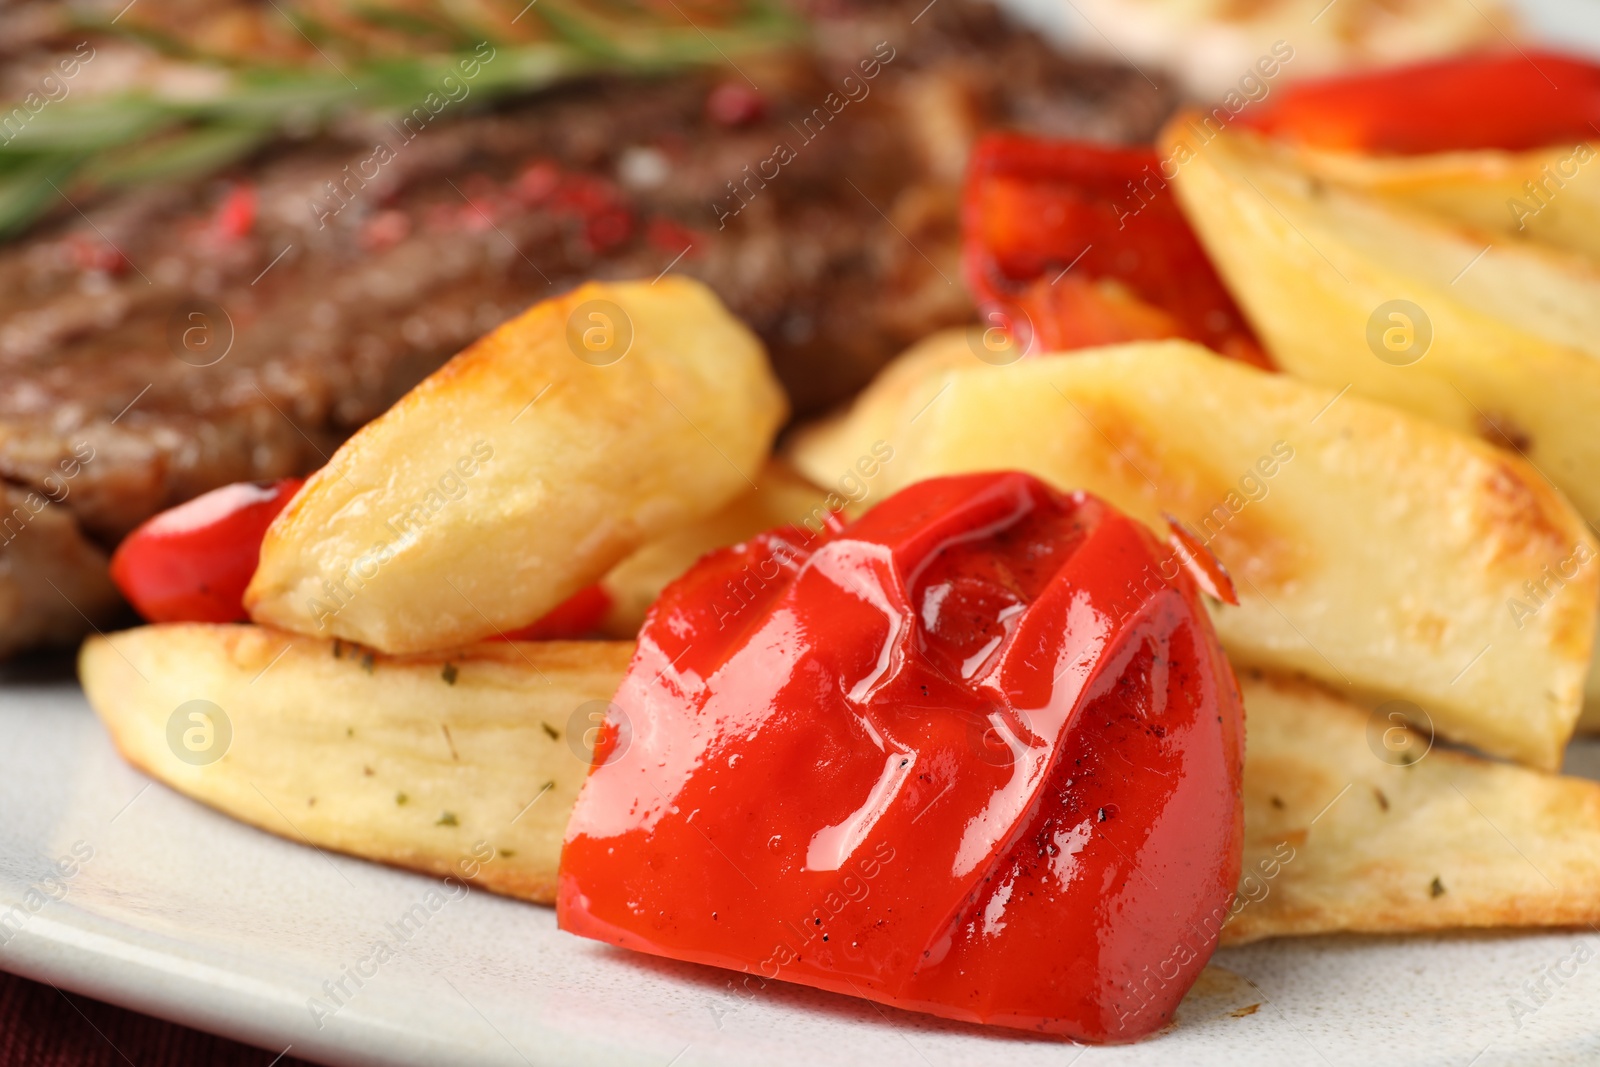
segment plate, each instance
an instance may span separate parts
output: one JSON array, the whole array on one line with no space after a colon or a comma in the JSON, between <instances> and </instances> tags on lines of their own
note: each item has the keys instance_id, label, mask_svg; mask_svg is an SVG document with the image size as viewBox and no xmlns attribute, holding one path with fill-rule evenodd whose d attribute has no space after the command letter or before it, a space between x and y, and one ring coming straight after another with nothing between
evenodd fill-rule
<instances>
[{"instance_id":1,"label":"plate","mask_svg":"<svg viewBox=\"0 0 1600 1067\"><path fill-rule=\"evenodd\" d=\"M1600 931L1392 938L1328 937L1272 942L1218 952L1168 1031L1136 1046L1095 1047L956 1024L780 982L746 986L742 975L623 952L560 933L551 911L291 843L244 826L151 782L119 760L65 665L52 677L0 674L0 969L259 1046L334 1065L795 1065L1112 1065L1431 1064L1480 1067L1504 1063L1590 1064L1600 1060ZM1600 6L1576 10L1569 0L1524 0L1531 27L1571 47L1600 53ZM1008 6L1069 41L1090 31L1062 0L1007 0ZM1600 778L1600 741L1584 741L1569 750L1568 771Z\"/></svg>"},{"instance_id":2,"label":"plate","mask_svg":"<svg viewBox=\"0 0 1600 1067\"><path fill-rule=\"evenodd\" d=\"M552 911L317 850L252 830L153 783L120 761L66 669L54 678L15 677L15 668L0 695L0 967L80 993L268 1048L331 1064L640 1065L955 1065L1182 1064L1214 1065L1594 1063L1600 1055L1593 1005L1600 997L1600 932L1396 938L1324 937L1223 950L1182 1005L1176 1027L1141 1045L1098 1048L950 1023L784 983L742 984L743 975L610 949L557 931ZM1600 771L1600 742L1581 742L1572 749L1568 769Z\"/></svg>"}]
</instances>

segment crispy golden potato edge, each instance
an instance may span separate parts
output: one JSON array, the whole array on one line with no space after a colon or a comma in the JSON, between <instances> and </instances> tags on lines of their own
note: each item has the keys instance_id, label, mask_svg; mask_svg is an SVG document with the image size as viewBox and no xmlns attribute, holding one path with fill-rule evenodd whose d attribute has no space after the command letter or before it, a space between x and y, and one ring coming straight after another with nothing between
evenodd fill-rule
<instances>
[{"instance_id":1,"label":"crispy golden potato edge","mask_svg":"<svg viewBox=\"0 0 1600 1067\"><path fill-rule=\"evenodd\" d=\"M252 781L247 790L168 757L165 702L154 707L138 695L144 675L210 676L209 690L234 705L233 720L266 722L269 742L274 719L289 726L277 739L290 781L258 778L267 791L326 793L333 770L297 728L303 722L268 705L274 690L255 691L255 680L283 671L277 692L317 692L334 666L407 688L441 684L441 674L452 667L463 681L477 679L488 689L526 693L527 720L507 728L537 739L545 736L551 716L539 713L540 672L595 700L608 700L633 652L632 642L538 642L490 643L437 653L391 656L343 643L336 658L334 642L244 625L169 624L89 638L79 650L79 673L86 695L120 755L134 767L183 794L251 826L284 839L438 877L454 877L500 894L539 903L553 903L565 812L556 827L520 833L517 850L496 846L485 860L481 841L471 848L415 831L356 818L349 826L330 825L302 814L293 821ZM570 804L588 769L563 746L547 769L559 793L548 805ZM412 710L387 723L382 696L367 701L352 729L376 735L408 727ZM385 756L381 741L363 755L375 766ZM554 717L564 720L571 700L559 703ZM187 681L168 684L169 692L190 691ZM527 797L504 798L514 811ZM509 777L498 787L515 788Z\"/></svg>"},{"instance_id":2,"label":"crispy golden potato edge","mask_svg":"<svg viewBox=\"0 0 1600 1067\"><path fill-rule=\"evenodd\" d=\"M654 537L715 512L745 488L758 462L766 457L787 411L787 399L768 365L761 342L700 282L670 274L656 282L592 282L538 304L473 343L353 436L306 483L271 525L263 542L260 565L246 593L246 605L257 623L319 636L337 636L397 653L461 645L524 625L604 574ZM517 603L500 612L480 596L466 603L485 607L473 612L451 597L471 594L477 575L455 575L468 589L441 593L441 611L413 617L400 605L379 605L385 594L365 591L366 576L342 549L336 560L315 549L333 518L406 504L379 475L372 488L352 494L351 474L357 469L385 472L396 468L392 452L418 431L407 420L428 422L424 435L460 435L462 397L504 407L506 374L528 375L517 359L523 347L548 360L557 378L597 374L564 351L567 316L589 300L647 300L663 338L684 334L683 316L709 316L712 339L732 353L714 367L712 354L671 346L645 378L679 381L703 395L714 381L719 389L715 425L684 414L685 401L662 394L661 424L708 453L708 459L675 495L660 489L670 481L663 472L651 482L648 513L612 507L617 519L598 540L554 522L563 550L550 546L551 559L575 561L570 572L534 580L519 571L501 588ZM406 544L407 560L367 566L390 587L412 586L438 568L426 530L420 545ZM575 435L586 417L600 417L599 401L574 381L557 396L561 425ZM361 519L339 535L365 543L381 531ZM510 463L529 447L512 437L499 449ZM350 606L320 578L355 585ZM620 476L610 491L621 495L646 493ZM477 503L489 522L504 509L498 499ZM314 615L308 597L333 608ZM453 513L443 514L440 530L458 523ZM529 382L529 396L554 382ZM635 381L628 395L649 393ZM594 446L573 441L570 447L591 451ZM560 477L549 477L549 485L559 492ZM336 564L351 563L341 578ZM637 440L627 451L636 460Z\"/></svg>"}]
</instances>

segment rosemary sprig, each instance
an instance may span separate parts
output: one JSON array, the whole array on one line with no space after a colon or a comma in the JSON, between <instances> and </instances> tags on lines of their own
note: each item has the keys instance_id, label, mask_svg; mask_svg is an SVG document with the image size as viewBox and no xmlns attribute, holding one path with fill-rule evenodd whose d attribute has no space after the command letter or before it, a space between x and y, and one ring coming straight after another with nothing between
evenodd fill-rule
<instances>
[{"instance_id":1,"label":"rosemary sprig","mask_svg":"<svg viewBox=\"0 0 1600 1067\"><path fill-rule=\"evenodd\" d=\"M0 149L0 237L17 233L59 203L56 187L71 195L143 182L185 180L215 172L286 132L315 131L352 112L382 112L415 107L486 40L496 52L470 83L475 101L532 92L575 77L603 72L650 74L729 62L731 57L790 44L802 29L796 19L771 0L740 1L736 19L705 25L669 19L637 4L540 0L520 20L538 23L509 32L488 30L484 5L449 0L421 5L360 0L325 18L293 6L296 29L313 28L321 51L298 62L253 63L199 50L147 25L103 26L100 31L147 47L160 38L163 62L200 68L216 85L204 96L180 96L137 85L109 95L68 97L32 116ZM398 46L413 37L450 49L408 52ZM373 33L351 32L352 19ZM0 103L0 117L13 109Z\"/></svg>"}]
</instances>

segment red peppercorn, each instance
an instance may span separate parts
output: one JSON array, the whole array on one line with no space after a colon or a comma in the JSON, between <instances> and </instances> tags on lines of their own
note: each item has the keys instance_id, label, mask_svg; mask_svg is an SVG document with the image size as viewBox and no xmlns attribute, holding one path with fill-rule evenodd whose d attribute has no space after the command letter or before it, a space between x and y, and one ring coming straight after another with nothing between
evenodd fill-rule
<instances>
[{"instance_id":1,"label":"red peppercorn","mask_svg":"<svg viewBox=\"0 0 1600 1067\"><path fill-rule=\"evenodd\" d=\"M74 234L67 238L67 245L74 262L79 269L85 271L99 271L111 274L120 274L126 271L128 264L120 252L101 237L84 234Z\"/></svg>"},{"instance_id":2,"label":"red peppercorn","mask_svg":"<svg viewBox=\"0 0 1600 1067\"><path fill-rule=\"evenodd\" d=\"M708 96L706 107L708 117L720 125L731 127L745 126L760 120L767 112L767 100L756 90L744 82L727 81L717 86Z\"/></svg>"},{"instance_id":3,"label":"red peppercorn","mask_svg":"<svg viewBox=\"0 0 1600 1067\"><path fill-rule=\"evenodd\" d=\"M387 210L376 214L366 221L361 232L361 245L369 251L381 251L392 247L407 237L411 230L411 218L402 210Z\"/></svg>"},{"instance_id":4,"label":"red peppercorn","mask_svg":"<svg viewBox=\"0 0 1600 1067\"><path fill-rule=\"evenodd\" d=\"M688 248L688 255L694 255L694 245L699 244L699 235L693 230L671 220L663 218L654 218L648 223L645 235L647 241L655 248L667 254L675 256L684 253Z\"/></svg>"},{"instance_id":5,"label":"red peppercorn","mask_svg":"<svg viewBox=\"0 0 1600 1067\"><path fill-rule=\"evenodd\" d=\"M588 218L585 227L585 237L591 247L597 251L604 251L617 246L627 241L633 232L633 216L623 207L610 207L596 213Z\"/></svg>"},{"instance_id":6,"label":"red peppercorn","mask_svg":"<svg viewBox=\"0 0 1600 1067\"><path fill-rule=\"evenodd\" d=\"M533 163L524 168L514 181L512 188L513 195L525 206L532 206L543 202L555 192L561 180L561 172L555 164L542 160Z\"/></svg>"},{"instance_id":7,"label":"red peppercorn","mask_svg":"<svg viewBox=\"0 0 1600 1067\"><path fill-rule=\"evenodd\" d=\"M252 231L257 215L258 196L254 185L242 183L232 187L221 202L213 221L213 229L218 236L225 240L236 240L248 236Z\"/></svg>"}]
</instances>

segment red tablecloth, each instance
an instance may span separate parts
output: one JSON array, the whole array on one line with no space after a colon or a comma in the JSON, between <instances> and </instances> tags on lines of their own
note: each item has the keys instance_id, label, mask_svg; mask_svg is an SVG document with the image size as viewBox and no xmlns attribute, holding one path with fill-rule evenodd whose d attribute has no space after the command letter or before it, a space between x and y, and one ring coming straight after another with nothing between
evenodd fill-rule
<instances>
[{"instance_id":1,"label":"red tablecloth","mask_svg":"<svg viewBox=\"0 0 1600 1067\"><path fill-rule=\"evenodd\" d=\"M163 1021L0 972L0 1067L210 1067L217 1064L247 1067L310 1067L306 1062L279 1050L265 1051Z\"/></svg>"}]
</instances>

